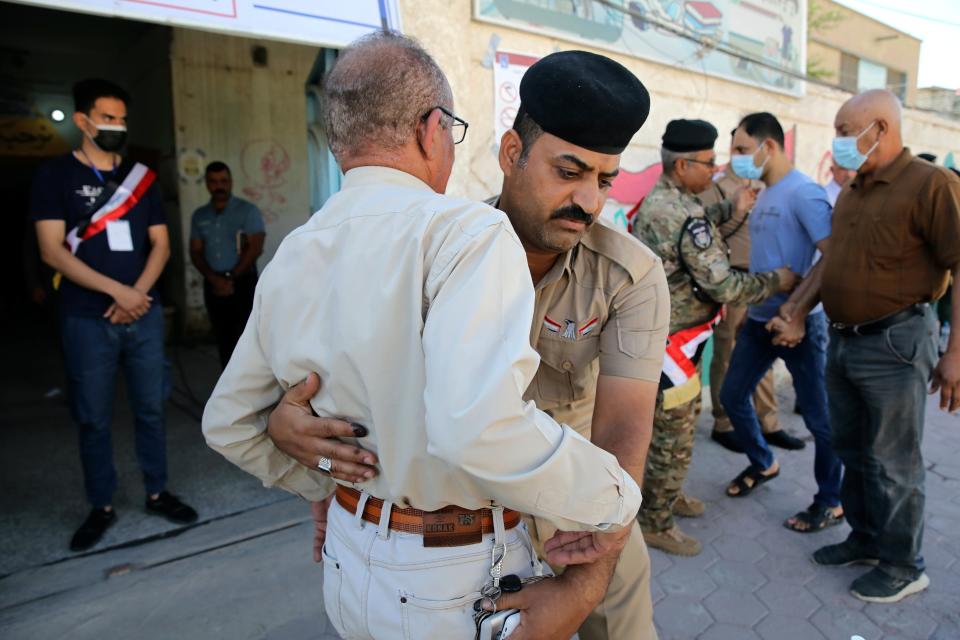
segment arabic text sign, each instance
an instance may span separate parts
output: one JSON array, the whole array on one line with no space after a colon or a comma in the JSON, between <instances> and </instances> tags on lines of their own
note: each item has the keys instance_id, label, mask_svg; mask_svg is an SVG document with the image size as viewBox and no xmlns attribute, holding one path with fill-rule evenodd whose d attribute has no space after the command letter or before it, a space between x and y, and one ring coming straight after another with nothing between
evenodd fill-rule
<instances>
[{"instance_id":1,"label":"arabic text sign","mask_svg":"<svg viewBox=\"0 0 960 640\"><path fill-rule=\"evenodd\" d=\"M23 3L52 8L163 23L186 27L297 42L317 46L342 47L354 39L385 27L399 29L399 24L396 0L352 0L348 3L331 0L14 0Z\"/></svg>"},{"instance_id":2,"label":"arabic text sign","mask_svg":"<svg viewBox=\"0 0 960 640\"><path fill-rule=\"evenodd\" d=\"M803 92L803 82L776 69L783 69L802 74L805 70L806 0L613 0L619 9L594 0L572 3L560 3L544 0L474 0L476 19L575 41L625 54L680 66L798 96ZM718 46L772 66L765 66L713 49Z\"/></svg>"}]
</instances>

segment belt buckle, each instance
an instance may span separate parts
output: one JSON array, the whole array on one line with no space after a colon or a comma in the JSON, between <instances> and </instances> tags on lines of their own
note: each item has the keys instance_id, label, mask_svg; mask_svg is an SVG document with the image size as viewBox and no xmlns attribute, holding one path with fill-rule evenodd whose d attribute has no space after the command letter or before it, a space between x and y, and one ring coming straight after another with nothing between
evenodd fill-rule
<instances>
[{"instance_id":1,"label":"belt buckle","mask_svg":"<svg viewBox=\"0 0 960 640\"><path fill-rule=\"evenodd\" d=\"M448 507L437 511L423 514L423 547L439 547L462 546L482 542L482 529L481 512L453 507Z\"/></svg>"}]
</instances>

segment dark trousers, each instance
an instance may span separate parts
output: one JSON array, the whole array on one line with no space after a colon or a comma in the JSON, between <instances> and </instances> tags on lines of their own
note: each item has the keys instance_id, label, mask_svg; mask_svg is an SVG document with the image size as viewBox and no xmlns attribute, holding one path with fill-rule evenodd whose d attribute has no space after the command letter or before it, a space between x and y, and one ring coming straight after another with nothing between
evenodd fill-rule
<instances>
[{"instance_id":1,"label":"dark trousers","mask_svg":"<svg viewBox=\"0 0 960 640\"><path fill-rule=\"evenodd\" d=\"M819 504L831 507L840 505L841 464L833 449L824 380L827 334L824 313L815 313L806 319L806 334L800 344L792 348L772 345L773 335L765 329L765 323L748 319L738 335L728 371L720 394L721 400L738 438L753 466L760 469L768 469L773 463L774 457L763 436L752 400L756 387L777 358L782 358L792 376L798 404L803 407L803 417L806 427L814 437L815 450L814 473L819 489L813 500Z\"/></svg>"},{"instance_id":2,"label":"dark trousers","mask_svg":"<svg viewBox=\"0 0 960 640\"><path fill-rule=\"evenodd\" d=\"M846 466L841 498L847 519L853 530L849 540L861 545L866 554L879 558L881 568L892 576L913 580L925 569L921 551L925 497L924 481L925 471L921 451L927 389L936 360L936 325L933 310L926 308L924 313L875 335L844 337L832 330L827 362L826 379L836 452Z\"/></svg>"},{"instance_id":3,"label":"dark trousers","mask_svg":"<svg viewBox=\"0 0 960 640\"><path fill-rule=\"evenodd\" d=\"M72 416L78 427L80 451L87 497L92 506L99 508L111 505L117 482L113 461L111 425L117 372L122 365L128 398L134 418L136 451L147 494L156 494L165 489L167 476L163 388L164 384L164 317L161 305L153 305L143 317L130 325L112 325L103 317L63 316L61 330L68 383L69 402Z\"/></svg>"},{"instance_id":4,"label":"dark trousers","mask_svg":"<svg viewBox=\"0 0 960 640\"><path fill-rule=\"evenodd\" d=\"M225 368L245 327L252 308L257 276L254 271L234 279L234 293L229 296L215 296L211 284L205 280L204 285L204 298L212 329L217 343L221 367Z\"/></svg>"}]
</instances>

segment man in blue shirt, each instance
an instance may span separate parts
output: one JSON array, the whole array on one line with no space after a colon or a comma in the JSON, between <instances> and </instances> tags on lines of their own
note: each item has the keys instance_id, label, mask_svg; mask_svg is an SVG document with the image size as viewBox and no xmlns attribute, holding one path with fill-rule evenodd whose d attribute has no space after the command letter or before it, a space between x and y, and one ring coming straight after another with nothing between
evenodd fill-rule
<instances>
[{"instance_id":1,"label":"man in blue shirt","mask_svg":"<svg viewBox=\"0 0 960 640\"><path fill-rule=\"evenodd\" d=\"M786 521L784 525L795 531L808 532L819 530L842 521L839 493L842 469L840 461L833 452L824 379L826 348L826 322L821 308L807 315L805 337L794 348L773 342L775 337L766 326L777 314L789 295L784 292L749 308L747 320L739 333L720 397L751 465L726 488L730 497L742 497L779 474L779 465L762 435L751 397L758 383L777 358L782 358L790 372L806 426L815 439L815 475L818 491L811 506ZM786 267L798 273L807 273L811 268L816 250L827 253L831 226L831 208L823 188L794 168L784 149L784 132L776 118L767 112L745 116L734 133L731 166L741 177L762 180L766 186L759 196L749 221L751 241L750 272L760 272Z\"/></svg>"},{"instance_id":2,"label":"man in blue shirt","mask_svg":"<svg viewBox=\"0 0 960 640\"><path fill-rule=\"evenodd\" d=\"M90 79L75 84L73 122L84 135L79 149L42 165L35 176L31 201L31 218L35 223L41 259L57 272L64 360L66 365L71 414L78 427L86 494L93 509L71 540L71 550L78 551L93 547L117 518L111 504L117 481L112 459L111 424L117 369L123 367L129 401L135 418L137 455L144 477L147 511L181 524L196 521L197 513L165 490L167 478L164 407L164 316L155 285L170 255L169 242L162 197L153 172L141 164L124 161L119 153L125 144L128 96L123 89L104 80Z\"/></svg>"},{"instance_id":3,"label":"man in blue shirt","mask_svg":"<svg viewBox=\"0 0 960 640\"><path fill-rule=\"evenodd\" d=\"M256 260L262 253L265 234L264 222L260 210L250 202L232 195L232 177L229 167L225 163L217 161L209 164L205 172L206 186L211 196L211 201L194 212L191 223L190 254L192 262L204 277L204 297L213 332L217 341L221 366L225 367L245 326L252 307L257 278Z\"/></svg>"}]
</instances>

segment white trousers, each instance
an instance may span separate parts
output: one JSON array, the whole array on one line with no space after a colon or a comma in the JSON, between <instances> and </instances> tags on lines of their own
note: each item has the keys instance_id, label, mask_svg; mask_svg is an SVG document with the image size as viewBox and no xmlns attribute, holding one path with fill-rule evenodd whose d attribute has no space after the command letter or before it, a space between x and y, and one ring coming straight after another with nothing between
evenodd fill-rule
<instances>
[{"instance_id":1,"label":"white trousers","mask_svg":"<svg viewBox=\"0 0 960 640\"><path fill-rule=\"evenodd\" d=\"M323 552L323 594L327 614L336 630L344 640L473 640L476 629L473 619L473 603L481 597L480 589L490 581L491 552L494 546L494 534L485 534L479 544L456 547L424 548L422 536L389 530L385 525L389 517L389 503L384 505L384 516L379 527L366 522L345 510L334 500L329 510L327 534ZM501 575L515 574L521 577L528 577L538 572L540 566L525 526L521 524L505 533L503 541L507 548Z\"/></svg>"}]
</instances>

